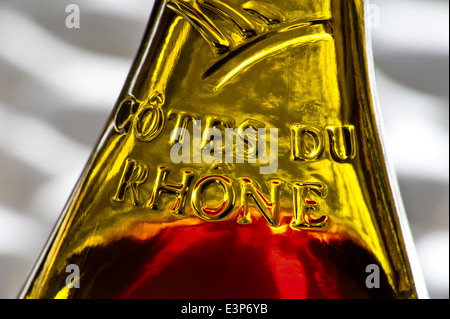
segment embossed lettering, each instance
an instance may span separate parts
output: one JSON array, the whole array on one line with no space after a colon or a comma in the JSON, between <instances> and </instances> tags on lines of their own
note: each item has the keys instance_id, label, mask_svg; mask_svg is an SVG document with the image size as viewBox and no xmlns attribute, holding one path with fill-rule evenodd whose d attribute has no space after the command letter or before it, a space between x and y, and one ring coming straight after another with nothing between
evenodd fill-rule
<instances>
[{"instance_id":1,"label":"embossed lettering","mask_svg":"<svg viewBox=\"0 0 450 319\"><path fill-rule=\"evenodd\" d=\"M184 215L184 209L186 202L186 195L189 189L189 187L195 175L194 171L188 170L182 170L181 173L182 179L181 184L175 185L169 184L165 182L171 170L169 167L164 166L160 165L157 169L157 174L156 179L151 197L146 206L154 210L159 210L158 205L162 193L165 193L177 196L175 203L171 208L171 212L176 215Z\"/></svg>"},{"instance_id":2,"label":"embossed lettering","mask_svg":"<svg viewBox=\"0 0 450 319\"><path fill-rule=\"evenodd\" d=\"M139 108L140 103L136 99L136 98L132 96L128 96L124 99L123 99L119 106L115 116L114 123L116 132L121 133L129 133L130 130L133 124L134 117Z\"/></svg>"},{"instance_id":3,"label":"embossed lettering","mask_svg":"<svg viewBox=\"0 0 450 319\"><path fill-rule=\"evenodd\" d=\"M266 142L266 129L263 128L258 130L259 139L258 144L258 149L260 150L259 157L260 163L264 165L269 164L268 166L260 166L260 174L273 174L277 172L278 168L278 129L270 129L270 135L269 150L267 153Z\"/></svg>"},{"instance_id":4,"label":"embossed lettering","mask_svg":"<svg viewBox=\"0 0 450 319\"><path fill-rule=\"evenodd\" d=\"M245 163L245 159L250 163L256 163L256 161L258 133L255 129L251 128L244 129L240 128L233 129L228 127L225 131L225 161L228 163L234 163L234 157L236 157L236 163Z\"/></svg>"},{"instance_id":5,"label":"embossed lettering","mask_svg":"<svg viewBox=\"0 0 450 319\"><path fill-rule=\"evenodd\" d=\"M155 91L149 99L148 103L142 107L141 107L135 117L135 131L136 137L140 140L144 142L149 142L155 139L159 135L162 130L164 126L164 113L161 108L161 106L163 103L163 96Z\"/></svg>"},{"instance_id":6,"label":"embossed lettering","mask_svg":"<svg viewBox=\"0 0 450 319\"><path fill-rule=\"evenodd\" d=\"M208 152L213 146L214 140L220 139L220 150L224 150L225 146L223 146L222 140L222 136L224 136L219 129L220 126L226 129L234 127L235 122L233 118L229 117L213 115L207 115L205 119L205 128L203 133L202 150Z\"/></svg>"},{"instance_id":7,"label":"embossed lettering","mask_svg":"<svg viewBox=\"0 0 450 319\"><path fill-rule=\"evenodd\" d=\"M254 158L253 164L255 162L259 152L264 151L265 147L265 143L259 146L259 135L256 131L261 128L265 128L265 124L259 121L251 119L246 119L248 120L243 121L239 127L242 133L239 140L244 142L244 144L238 142L236 146L236 155L237 161L241 156L244 159L252 160ZM258 151L258 147L263 147L261 148Z\"/></svg>"},{"instance_id":8,"label":"embossed lettering","mask_svg":"<svg viewBox=\"0 0 450 319\"><path fill-rule=\"evenodd\" d=\"M301 161L315 161L319 159L323 152L325 148L323 134L323 132L321 128L314 126L309 126L299 125L295 124L290 126L291 134L291 160L294 161L298 160Z\"/></svg>"},{"instance_id":9,"label":"embossed lettering","mask_svg":"<svg viewBox=\"0 0 450 319\"><path fill-rule=\"evenodd\" d=\"M172 145L170 152L170 157L173 163L190 163L191 153L191 135L187 128L189 122L193 122L193 162L210 164L216 162L234 163L234 159L236 156L236 163L244 163L246 159L248 163L256 163L258 158L262 165L260 168L260 174L275 174L278 168L278 129L270 128L270 140L269 147L266 146L266 140L267 130L264 128L254 128L265 124L254 120L244 120L237 129L229 128L234 122L233 118L221 117L210 115L206 117L206 128L201 134L201 120L193 120L192 116L184 113L174 113L171 110L169 119L178 118L177 123L174 130L172 130L169 145ZM225 142L222 131L219 127L225 128ZM266 164L270 164L267 166L262 166Z\"/></svg>"},{"instance_id":10,"label":"embossed lettering","mask_svg":"<svg viewBox=\"0 0 450 319\"><path fill-rule=\"evenodd\" d=\"M328 134L330 139L330 150L332 157L335 161L343 163L348 162L354 159L356 155L356 137L355 130L353 126L348 125L343 127L337 127L333 126L327 127Z\"/></svg>"},{"instance_id":11,"label":"embossed lettering","mask_svg":"<svg viewBox=\"0 0 450 319\"><path fill-rule=\"evenodd\" d=\"M185 132L188 132L188 126L190 122L194 125L194 129L200 125L200 120L201 116L197 114L183 111L174 110L170 110L168 114L168 119L171 120L176 118L175 128L170 136L169 146L173 146L177 143L183 142Z\"/></svg>"},{"instance_id":12,"label":"embossed lettering","mask_svg":"<svg viewBox=\"0 0 450 319\"><path fill-rule=\"evenodd\" d=\"M126 159L125 165L120 182L115 195L112 200L116 202L123 202L125 194L128 189L130 192L132 202L134 206L139 206L139 200L140 198L138 190L138 186L144 183L148 176L148 170L146 165L135 160L131 159Z\"/></svg>"},{"instance_id":13,"label":"embossed lettering","mask_svg":"<svg viewBox=\"0 0 450 319\"><path fill-rule=\"evenodd\" d=\"M201 163L202 159L202 151L201 146L202 140L201 123L199 114L190 113L182 111L170 110L169 113L169 120L170 120L176 117L176 121L175 128L172 132L170 136L169 145L173 148L175 146L176 151L179 151L180 148L183 148L183 162L188 163L189 161L185 152L184 147L188 148L187 152L190 152L190 144L191 146L190 135L188 129L189 123L192 123L193 129L193 147L192 156L193 154L192 163ZM171 158L175 164L177 161L172 158L172 148L171 150ZM190 153L189 158L190 160Z\"/></svg>"},{"instance_id":14,"label":"embossed lettering","mask_svg":"<svg viewBox=\"0 0 450 319\"><path fill-rule=\"evenodd\" d=\"M268 223L270 226L277 227L279 224L278 215L279 217L279 201L280 191L283 187L285 183L280 180L271 180L267 183L270 189L270 200L267 199L265 195L261 192L259 184L249 178L240 178L241 194L241 207L239 211L238 223L243 224L248 224L252 222L251 216L249 212L249 198L253 199L257 206L259 211Z\"/></svg>"},{"instance_id":15,"label":"embossed lettering","mask_svg":"<svg viewBox=\"0 0 450 319\"><path fill-rule=\"evenodd\" d=\"M172 162L176 164L182 163L190 163L191 159L191 141L189 132L183 128L177 128L172 131L171 135L181 136L180 141L173 145L170 150L170 157ZM180 154L180 150L181 152L181 157Z\"/></svg>"},{"instance_id":16,"label":"embossed lettering","mask_svg":"<svg viewBox=\"0 0 450 319\"><path fill-rule=\"evenodd\" d=\"M150 197L145 207L154 210L164 211L161 202L161 196L165 194L176 197L169 212L179 216L187 216L185 209L189 197L187 193L191 192L190 203L194 214L202 220L214 222L226 220L232 212L236 211L236 222L243 225L252 223L252 217L251 200L256 209L271 227L279 227L280 197L286 182L279 179L271 179L266 181L270 194L265 194L257 181L247 177L239 178L241 206L235 206L235 181L226 176L217 174L205 176L194 182L196 172L188 169L180 170L181 184L168 184L167 179L172 170L168 165L158 165L156 172L156 176ZM293 217L291 223L292 229L323 229L328 225L329 219L327 215L319 213L320 207L317 198L325 199L327 195L327 186L322 183L304 183L296 182L292 184L293 206ZM127 190L130 191L131 201L135 207L140 205L138 186L147 181L148 171L146 166L133 159L127 159L115 196L111 199L115 202L123 202Z\"/></svg>"},{"instance_id":17,"label":"embossed lettering","mask_svg":"<svg viewBox=\"0 0 450 319\"><path fill-rule=\"evenodd\" d=\"M235 203L235 193L232 182L228 177L217 175L212 175L201 178L194 186L192 194L192 205L194 209L194 213L201 219L207 221L221 221L226 219L232 211ZM220 185L223 192L223 196L221 204L217 207L211 207L203 203L203 195L209 187L213 185Z\"/></svg>"},{"instance_id":18,"label":"embossed lettering","mask_svg":"<svg viewBox=\"0 0 450 319\"><path fill-rule=\"evenodd\" d=\"M328 220L328 216L319 214L319 217L312 216L320 210L320 204L311 197L315 195L322 198L325 198L327 194L327 190L324 184L318 183L293 183L293 190L294 217L291 223L292 228L297 229L301 229L324 228Z\"/></svg>"},{"instance_id":19,"label":"embossed lettering","mask_svg":"<svg viewBox=\"0 0 450 319\"><path fill-rule=\"evenodd\" d=\"M149 142L155 139L161 132L165 123L164 113L161 107L164 101L161 93L154 92L145 104L132 96L127 96L120 104L116 113L114 121L114 127L117 133L124 134L128 134L132 128L136 137L143 142Z\"/></svg>"}]
</instances>

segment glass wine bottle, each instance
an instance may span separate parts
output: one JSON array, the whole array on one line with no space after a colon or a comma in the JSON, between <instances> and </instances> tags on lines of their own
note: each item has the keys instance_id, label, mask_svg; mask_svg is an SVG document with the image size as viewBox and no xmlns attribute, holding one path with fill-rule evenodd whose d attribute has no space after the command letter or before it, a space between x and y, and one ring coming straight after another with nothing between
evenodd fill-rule
<instances>
[{"instance_id":1,"label":"glass wine bottle","mask_svg":"<svg viewBox=\"0 0 450 319\"><path fill-rule=\"evenodd\" d=\"M418 298L426 295L394 174L386 161L380 129L371 58L370 38L365 16L367 3L361 0L156 0L145 35L124 87L94 151L21 294L20 298L152 298L156 299L189 298L265 298Z\"/></svg>"}]
</instances>

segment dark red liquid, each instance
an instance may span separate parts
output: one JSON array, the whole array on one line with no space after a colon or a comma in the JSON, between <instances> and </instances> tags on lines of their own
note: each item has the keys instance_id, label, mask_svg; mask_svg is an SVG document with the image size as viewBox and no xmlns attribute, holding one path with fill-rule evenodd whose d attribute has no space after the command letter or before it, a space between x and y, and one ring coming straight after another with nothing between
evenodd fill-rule
<instances>
[{"instance_id":1,"label":"dark red liquid","mask_svg":"<svg viewBox=\"0 0 450 319\"><path fill-rule=\"evenodd\" d=\"M381 274L380 289L370 289L366 287L366 266L378 263L370 253L343 235L326 234L328 239L321 239L315 231L295 231L289 228L284 233L274 234L263 219L248 225L239 225L234 221L169 228L163 230L149 240L142 241L131 238L124 238L105 247L92 247L85 257L85 252L72 258L74 263L82 257L80 288L74 289L73 298L136 298L169 299L243 299L364 298L392 298L396 297L388 283L385 274Z\"/></svg>"}]
</instances>

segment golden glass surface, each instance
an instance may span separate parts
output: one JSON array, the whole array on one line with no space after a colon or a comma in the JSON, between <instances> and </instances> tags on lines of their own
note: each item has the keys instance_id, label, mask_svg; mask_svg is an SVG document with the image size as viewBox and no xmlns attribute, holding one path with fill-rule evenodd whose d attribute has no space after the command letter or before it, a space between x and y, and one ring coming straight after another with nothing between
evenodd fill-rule
<instances>
[{"instance_id":1,"label":"golden glass surface","mask_svg":"<svg viewBox=\"0 0 450 319\"><path fill-rule=\"evenodd\" d=\"M216 0L172 0L156 2L142 44L120 96L96 147L20 297L32 298L415 298L426 296L396 184L384 154L377 114L367 26L365 22L365 3L361 0L296 0L277 1ZM79 288L67 286L68 264L80 268ZM370 287L371 270L379 269L378 287Z\"/></svg>"}]
</instances>

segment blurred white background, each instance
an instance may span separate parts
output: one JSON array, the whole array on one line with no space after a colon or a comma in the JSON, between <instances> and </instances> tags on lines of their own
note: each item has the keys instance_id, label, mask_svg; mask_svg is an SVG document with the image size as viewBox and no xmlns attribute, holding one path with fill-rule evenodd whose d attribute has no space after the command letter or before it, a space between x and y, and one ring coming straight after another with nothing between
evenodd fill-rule
<instances>
[{"instance_id":1,"label":"blurred white background","mask_svg":"<svg viewBox=\"0 0 450 319\"><path fill-rule=\"evenodd\" d=\"M104 0L0 0L0 298L15 298L41 250L80 174L94 146L123 85L147 24L153 0L108 1ZM449 298L449 292L449 24L449 0L371 0L378 12L372 34L379 98L384 122L387 148L397 172L401 191L431 298ZM72 3L80 7L80 29L66 28L66 6Z\"/></svg>"}]
</instances>

